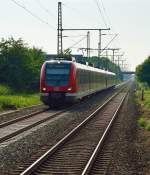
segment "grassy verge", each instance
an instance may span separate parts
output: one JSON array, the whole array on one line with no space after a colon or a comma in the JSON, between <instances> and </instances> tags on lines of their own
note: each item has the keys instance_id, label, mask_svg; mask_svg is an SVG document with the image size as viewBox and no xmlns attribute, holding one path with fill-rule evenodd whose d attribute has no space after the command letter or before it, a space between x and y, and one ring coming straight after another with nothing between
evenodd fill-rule
<instances>
[{"instance_id":1,"label":"grassy verge","mask_svg":"<svg viewBox=\"0 0 150 175\"><path fill-rule=\"evenodd\" d=\"M138 122L139 127L143 128L148 131L150 131L150 89L146 87L141 87L143 88L138 88L137 92L136 93L136 102L139 107L140 113L143 114L139 117ZM144 90L144 98L142 101L142 90Z\"/></svg>"},{"instance_id":2,"label":"grassy verge","mask_svg":"<svg viewBox=\"0 0 150 175\"><path fill-rule=\"evenodd\" d=\"M1 110L6 109L15 109L23 107L26 107L34 105L39 104L41 103L39 97L39 95L37 94L20 94L16 93L11 89L8 87L4 86L0 86L0 108Z\"/></svg>"}]
</instances>

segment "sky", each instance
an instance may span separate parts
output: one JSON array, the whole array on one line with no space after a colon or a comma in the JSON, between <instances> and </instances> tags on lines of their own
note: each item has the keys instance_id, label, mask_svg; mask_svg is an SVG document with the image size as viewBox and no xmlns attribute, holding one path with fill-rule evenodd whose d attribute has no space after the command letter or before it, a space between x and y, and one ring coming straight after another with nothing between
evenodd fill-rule
<instances>
[{"instance_id":1,"label":"sky","mask_svg":"<svg viewBox=\"0 0 150 175\"><path fill-rule=\"evenodd\" d=\"M149 11L150 4L149 0L76 0L62 0L63 20L63 28L111 28L111 31L103 31L103 34L108 34L102 36L102 49L107 45L107 43L115 36L111 34L118 34L117 36L109 46L109 48L120 48L120 54L124 53L123 59L126 59L126 63L129 70L135 70L136 66L142 63L150 54L150 9ZM22 38L28 45L37 47L50 54L56 53L57 49L57 0L0 0L1 4L0 9L0 39L5 38L14 37L15 39ZM79 54L83 52L77 48L86 47L86 37L87 31L80 31L76 32L66 31L62 35L68 37L63 37L63 49L66 49L72 46L81 39L82 41L78 44L72 48L72 53ZM98 48L98 31L91 31L90 34L91 48ZM97 55L97 51L93 51L90 55ZM24 9L17 5L15 2L19 3ZM109 52L110 56L112 53L110 50ZM96 6L98 2L99 6Z\"/></svg>"}]
</instances>

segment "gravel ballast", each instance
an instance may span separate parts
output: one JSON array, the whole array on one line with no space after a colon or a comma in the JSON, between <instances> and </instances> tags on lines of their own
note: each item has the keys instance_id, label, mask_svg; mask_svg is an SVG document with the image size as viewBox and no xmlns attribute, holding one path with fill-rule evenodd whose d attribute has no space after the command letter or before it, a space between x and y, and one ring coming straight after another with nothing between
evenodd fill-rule
<instances>
[{"instance_id":1,"label":"gravel ballast","mask_svg":"<svg viewBox=\"0 0 150 175\"><path fill-rule=\"evenodd\" d=\"M49 144L53 145L61 138L78 124L90 114L100 105L111 95L116 91L114 90L110 90L98 94L90 98L85 100L79 104L75 105L71 110L55 118L50 122L46 122L33 129L30 130L19 136L17 136L10 140L0 145L0 170L1 174L12 174L17 165L21 164L21 162L28 162L28 161L32 155L36 154L41 147L45 145L49 142Z\"/></svg>"},{"instance_id":2,"label":"gravel ballast","mask_svg":"<svg viewBox=\"0 0 150 175\"><path fill-rule=\"evenodd\" d=\"M36 112L48 109L48 107L44 105L40 104L41 105L36 105L28 107L18 109L18 110L4 112L0 113L0 124L14 119L21 117L24 115L26 115Z\"/></svg>"},{"instance_id":3,"label":"gravel ballast","mask_svg":"<svg viewBox=\"0 0 150 175\"><path fill-rule=\"evenodd\" d=\"M137 119L138 115L136 106L134 100L134 91L135 87L134 84L133 84L131 89L122 109L119 113L119 118L117 124L113 126L114 130L115 131L111 133L110 138L112 140L112 158L110 161L110 163L106 172L106 175L143 175L143 173L140 165L141 163L141 156L138 147L137 139L138 137L138 132ZM117 129L117 130L114 129L118 128Z\"/></svg>"}]
</instances>

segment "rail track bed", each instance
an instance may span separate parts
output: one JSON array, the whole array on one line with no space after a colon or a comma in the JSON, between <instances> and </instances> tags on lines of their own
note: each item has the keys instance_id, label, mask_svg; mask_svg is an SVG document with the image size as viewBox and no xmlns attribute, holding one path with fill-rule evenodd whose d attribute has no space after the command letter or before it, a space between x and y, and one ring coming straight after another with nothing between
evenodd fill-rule
<instances>
[{"instance_id":1,"label":"rail track bed","mask_svg":"<svg viewBox=\"0 0 150 175\"><path fill-rule=\"evenodd\" d=\"M22 175L31 174L68 174L81 174L89 170L89 164L91 166L89 160L91 161L92 158L94 153L98 143L103 141L104 136L104 132L106 135L106 128L111 125L110 123L115 119L116 115L120 108L127 93L125 91L115 95L110 99L106 102L87 118L79 125L75 128L54 146L49 150L40 158L36 161L28 168L22 173ZM18 169L14 174L20 174L23 166L20 166L20 170ZM36 156L34 156L32 161L36 160ZM25 166L29 166L27 163Z\"/></svg>"},{"instance_id":2,"label":"rail track bed","mask_svg":"<svg viewBox=\"0 0 150 175\"><path fill-rule=\"evenodd\" d=\"M111 161L112 160L113 152L115 148L113 147L117 144L116 141L117 140L116 138L121 125L121 121L123 120L120 115L119 117L113 119L116 121L114 123L110 123L110 126L107 128L112 127L110 131L108 131L106 130L104 134L102 139L99 142L85 168L82 174L83 175L87 174L94 175L103 175L108 173L108 169ZM127 99L128 95L127 95L126 99ZM128 101L127 100L123 100L126 101ZM115 118L115 115L114 116Z\"/></svg>"},{"instance_id":3,"label":"rail track bed","mask_svg":"<svg viewBox=\"0 0 150 175\"><path fill-rule=\"evenodd\" d=\"M97 94L92 96L88 98L73 106L66 109L66 106L58 109L57 110L58 113L60 110L64 110L67 112L64 112L58 116L53 117L45 122L29 129L25 122L22 127L26 130L23 129L21 134L15 132L15 131L20 132L15 120L10 122L10 120L6 122L3 126L7 126L7 122L12 124L9 126L15 126L13 132L16 134L10 139L6 138L7 140L0 142L0 174L5 175L5 174L10 175L14 174L16 175L22 172L48 150L53 146L81 122L88 116L93 112L109 98L116 93L126 85L122 85L114 89L110 89ZM52 110L44 111L48 114L53 115L51 114L57 111ZM21 116L17 117L18 123L19 121L22 126L21 122L23 121ZM32 113L31 116L27 117L28 119L32 120ZM35 119L35 123L38 123L39 118ZM9 131L8 130L3 134L7 135ZM33 115L34 119L36 117ZM25 117L29 115L25 115Z\"/></svg>"},{"instance_id":4,"label":"rail track bed","mask_svg":"<svg viewBox=\"0 0 150 175\"><path fill-rule=\"evenodd\" d=\"M51 110L47 110L43 111L42 109L42 111L29 114L30 115L23 116L16 119L5 122L0 124L0 143L1 143L10 139L30 129L43 123L56 117L66 111L64 110L57 111Z\"/></svg>"},{"instance_id":5,"label":"rail track bed","mask_svg":"<svg viewBox=\"0 0 150 175\"><path fill-rule=\"evenodd\" d=\"M40 105L36 105L28 107L22 108L15 110L4 112L0 113L0 124L7 122L11 120L14 120L21 117L26 115L26 116L30 114L32 115L32 113L37 113L37 114L43 111L48 110L48 107L42 104L38 104Z\"/></svg>"}]
</instances>

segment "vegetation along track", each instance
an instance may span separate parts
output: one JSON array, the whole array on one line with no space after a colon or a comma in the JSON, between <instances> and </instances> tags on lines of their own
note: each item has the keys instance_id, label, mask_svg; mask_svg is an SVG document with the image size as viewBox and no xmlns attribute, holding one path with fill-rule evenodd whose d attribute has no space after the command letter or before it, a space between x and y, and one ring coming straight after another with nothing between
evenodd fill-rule
<instances>
[{"instance_id":1,"label":"vegetation along track","mask_svg":"<svg viewBox=\"0 0 150 175\"><path fill-rule=\"evenodd\" d=\"M17 135L21 134L21 133L30 129L55 117L65 112L67 110L61 110L57 111L51 110L45 109L47 110L35 112L28 115L23 116L0 124L0 143L1 143L7 140L12 138Z\"/></svg>"},{"instance_id":2,"label":"vegetation along track","mask_svg":"<svg viewBox=\"0 0 150 175\"><path fill-rule=\"evenodd\" d=\"M97 157L95 155L96 150L99 150L97 144L102 142L106 134L109 130L109 126L111 126L111 123L115 118L127 94L127 90L124 90L114 95L101 106L68 134L54 146L49 150L29 167L25 171L20 174L23 175L27 175L31 174L34 175L43 174L41 175L48 174L86 174L91 167L91 159L93 163L93 157Z\"/></svg>"}]
</instances>

